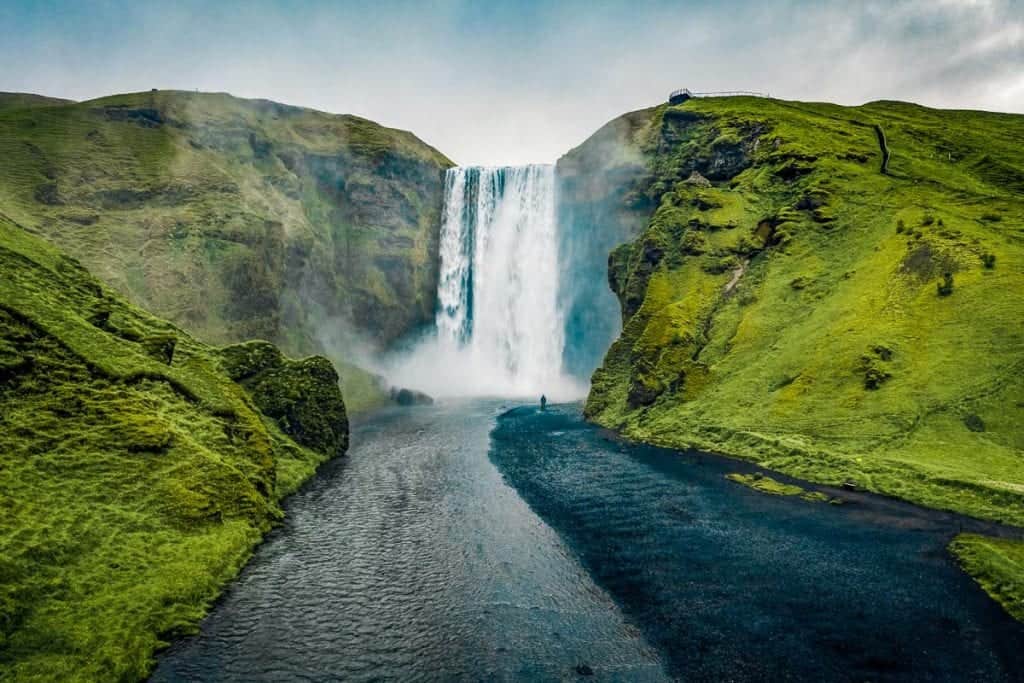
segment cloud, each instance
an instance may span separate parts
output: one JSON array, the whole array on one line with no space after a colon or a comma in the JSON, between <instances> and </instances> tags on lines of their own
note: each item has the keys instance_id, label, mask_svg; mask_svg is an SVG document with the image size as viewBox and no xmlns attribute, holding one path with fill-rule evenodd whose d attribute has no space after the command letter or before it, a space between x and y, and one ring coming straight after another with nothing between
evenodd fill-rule
<instances>
[{"instance_id":1,"label":"cloud","mask_svg":"<svg viewBox=\"0 0 1024 683\"><path fill-rule=\"evenodd\" d=\"M0 90L23 90L79 99L153 87L217 90L359 115L412 131L459 162L495 164L553 160L617 114L661 102L669 90L683 85L696 90L757 89L785 98L859 103L875 99L907 99L934 106L1024 111L1024 3L1008 0L914 0L850 2L676 2L544 3L540 2L332 3L308 2L151 3L4 3L0 18Z\"/></svg>"}]
</instances>

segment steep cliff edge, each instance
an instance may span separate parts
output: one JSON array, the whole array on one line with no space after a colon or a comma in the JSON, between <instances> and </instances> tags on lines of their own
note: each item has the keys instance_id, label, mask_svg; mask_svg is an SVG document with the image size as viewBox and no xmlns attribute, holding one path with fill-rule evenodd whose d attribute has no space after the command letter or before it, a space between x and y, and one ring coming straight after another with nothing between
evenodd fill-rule
<instances>
[{"instance_id":1,"label":"steep cliff edge","mask_svg":"<svg viewBox=\"0 0 1024 683\"><path fill-rule=\"evenodd\" d=\"M747 458L792 475L833 485L851 481L860 487L990 519L1024 524L1024 296L1024 116L938 110L884 101L854 108L737 97L697 99L676 107L663 106L630 115L644 135L634 146L644 155L651 177L635 189L657 207L641 236L611 252L608 277L620 303L624 330L595 374L585 410L589 418L638 439L674 447L696 446ZM892 157L884 173L879 130L883 131Z\"/></svg>"},{"instance_id":2,"label":"steep cliff edge","mask_svg":"<svg viewBox=\"0 0 1024 683\"><path fill-rule=\"evenodd\" d=\"M282 513L278 503L329 458L345 452L349 425L336 374L326 358L288 359L267 342L256 342L218 349L199 342L180 329L129 304L99 283L77 262L0 217L0 671L16 680L134 680L146 676L154 649L173 635L193 631L211 601L244 563L255 544Z\"/></svg>"},{"instance_id":3,"label":"steep cliff edge","mask_svg":"<svg viewBox=\"0 0 1024 683\"><path fill-rule=\"evenodd\" d=\"M606 255L618 245L636 237L646 226L655 204L640 191L650 183L652 173L642 148L651 134L652 117L644 110L613 120L557 161L556 172L560 260L563 270L559 305L565 313L565 369L572 375L586 379L600 363L603 354L620 331L615 297L606 284Z\"/></svg>"},{"instance_id":4,"label":"steep cliff edge","mask_svg":"<svg viewBox=\"0 0 1024 683\"><path fill-rule=\"evenodd\" d=\"M93 273L139 305L182 326L206 342L220 344L264 337L294 354L316 353L355 337L381 348L433 318L437 273L437 246L444 171L452 162L408 132L390 129L354 116L340 116L259 100L242 100L225 94L155 91L74 103L10 94L0 100L0 212L80 259Z\"/></svg>"}]
</instances>

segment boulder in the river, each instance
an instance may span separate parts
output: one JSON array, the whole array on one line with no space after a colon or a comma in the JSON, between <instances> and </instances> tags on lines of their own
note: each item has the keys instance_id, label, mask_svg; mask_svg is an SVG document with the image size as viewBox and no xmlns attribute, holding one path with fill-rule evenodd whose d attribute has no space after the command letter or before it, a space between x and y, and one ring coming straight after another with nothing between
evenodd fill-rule
<instances>
[{"instance_id":1,"label":"boulder in the river","mask_svg":"<svg viewBox=\"0 0 1024 683\"><path fill-rule=\"evenodd\" d=\"M576 673L581 676L594 676L594 670L589 666L585 664L580 664L575 667Z\"/></svg>"},{"instance_id":2,"label":"boulder in the river","mask_svg":"<svg viewBox=\"0 0 1024 683\"><path fill-rule=\"evenodd\" d=\"M431 405L435 402L432 397L422 392L406 388L392 387L390 393L391 399L400 406L426 405Z\"/></svg>"}]
</instances>

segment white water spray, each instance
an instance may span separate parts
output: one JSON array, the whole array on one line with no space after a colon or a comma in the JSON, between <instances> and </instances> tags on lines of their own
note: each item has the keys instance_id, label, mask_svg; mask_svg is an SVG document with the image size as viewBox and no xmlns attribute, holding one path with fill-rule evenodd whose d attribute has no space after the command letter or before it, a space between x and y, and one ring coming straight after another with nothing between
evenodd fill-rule
<instances>
[{"instance_id":1,"label":"white water spray","mask_svg":"<svg viewBox=\"0 0 1024 683\"><path fill-rule=\"evenodd\" d=\"M556 220L554 167L547 164L505 168L459 167L448 170L445 181L445 202L440 235L440 264L436 336L399 364L392 374L395 381L440 396L467 395L538 396L543 392L556 401L578 397L586 390L563 372L564 318L558 304L560 269Z\"/></svg>"}]
</instances>

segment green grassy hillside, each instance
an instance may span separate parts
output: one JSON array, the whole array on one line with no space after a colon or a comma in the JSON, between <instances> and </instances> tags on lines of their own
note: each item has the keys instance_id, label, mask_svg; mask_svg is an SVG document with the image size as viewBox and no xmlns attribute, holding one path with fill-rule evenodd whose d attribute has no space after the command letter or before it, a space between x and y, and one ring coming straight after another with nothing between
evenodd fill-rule
<instances>
[{"instance_id":1,"label":"green grassy hillside","mask_svg":"<svg viewBox=\"0 0 1024 683\"><path fill-rule=\"evenodd\" d=\"M347 421L335 371L324 357L291 362L266 341L217 349L200 343L177 327L133 307L99 283L81 265L4 219L0 223L0 680L133 680L146 676L153 651L173 635L191 631L224 584L235 575L265 531L281 516L279 502L328 458L347 448Z\"/></svg>"},{"instance_id":2,"label":"green grassy hillside","mask_svg":"<svg viewBox=\"0 0 1024 683\"><path fill-rule=\"evenodd\" d=\"M631 188L631 200L652 205L650 222L637 239L614 250L609 261L609 280L621 303L624 330L595 374L586 407L588 418L640 440L673 447L691 446L728 453L810 481L833 484L852 481L862 488L937 507L1024 526L1024 116L933 109L884 101L853 108L738 97L700 99L632 114L633 150L644 154L649 174ZM883 143L891 158L884 169Z\"/></svg>"},{"instance_id":3,"label":"green grassy hillside","mask_svg":"<svg viewBox=\"0 0 1024 683\"><path fill-rule=\"evenodd\" d=\"M256 337L270 339L291 353L336 352L355 338L382 347L433 318L443 173L452 162L408 132L389 129L355 116L340 116L259 100L242 100L225 94L155 91L70 103L25 96L0 97L0 213L54 242L135 303L182 326L208 343L228 343Z\"/></svg>"},{"instance_id":4,"label":"green grassy hillside","mask_svg":"<svg viewBox=\"0 0 1024 683\"><path fill-rule=\"evenodd\" d=\"M28 93L18 93L0 92L0 110L4 109L27 108L37 106L56 106L73 103L73 101L59 98L54 98Z\"/></svg>"}]
</instances>

